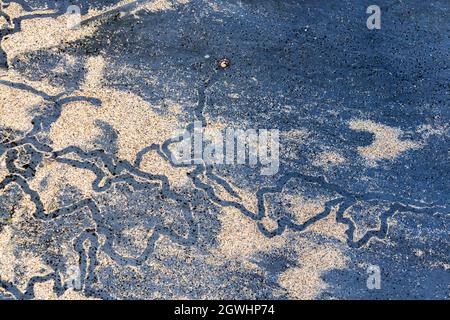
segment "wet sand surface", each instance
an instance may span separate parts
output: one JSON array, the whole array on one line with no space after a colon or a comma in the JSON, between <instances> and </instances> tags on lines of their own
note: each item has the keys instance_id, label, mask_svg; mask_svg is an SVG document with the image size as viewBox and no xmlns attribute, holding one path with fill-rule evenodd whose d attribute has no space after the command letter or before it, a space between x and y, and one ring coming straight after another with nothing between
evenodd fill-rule
<instances>
[{"instance_id":1,"label":"wet sand surface","mask_svg":"<svg viewBox=\"0 0 450 320\"><path fill-rule=\"evenodd\" d=\"M382 11L382 29L368 31L366 9L372 1L283 1L223 0L2 1L0 67L0 299L416 299L445 299L449 298L450 128L450 5L449 1L377 1ZM272 129L280 131L280 166L276 175L260 175L261 165L177 165L173 160L174 134L181 129L191 129L194 121L201 121L206 131L233 129ZM79 30L68 29L66 9L70 4L80 6L83 21ZM369 289L367 283L374 267L380 271L381 289ZM225 57L230 64L221 69L217 62Z\"/></svg>"}]
</instances>

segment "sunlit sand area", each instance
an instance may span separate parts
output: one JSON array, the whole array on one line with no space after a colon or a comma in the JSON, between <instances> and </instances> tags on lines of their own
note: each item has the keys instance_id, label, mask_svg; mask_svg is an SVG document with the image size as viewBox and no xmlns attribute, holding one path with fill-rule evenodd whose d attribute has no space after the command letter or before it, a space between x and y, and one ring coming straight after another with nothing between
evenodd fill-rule
<instances>
[{"instance_id":1,"label":"sunlit sand area","mask_svg":"<svg viewBox=\"0 0 450 320\"><path fill-rule=\"evenodd\" d=\"M449 159L450 1L376 0L382 14L380 27L369 29L367 8L375 3L363 0L284 1L222 0L126 0L16 1L3 0L0 7L0 299L449 299L450 163Z\"/></svg>"}]
</instances>

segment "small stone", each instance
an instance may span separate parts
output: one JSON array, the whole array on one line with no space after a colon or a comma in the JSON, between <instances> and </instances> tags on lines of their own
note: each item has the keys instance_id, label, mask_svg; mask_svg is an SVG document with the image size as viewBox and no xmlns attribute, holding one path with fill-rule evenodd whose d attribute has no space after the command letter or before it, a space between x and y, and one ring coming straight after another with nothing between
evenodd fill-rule
<instances>
[{"instance_id":1,"label":"small stone","mask_svg":"<svg viewBox=\"0 0 450 320\"><path fill-rule=\"evenodd\" d=\"M220 62L218 64L220 68L225 69L229 67L230 67L230 60L225 58L222 59L218 61Z\"/></svg>"}]
</instances>

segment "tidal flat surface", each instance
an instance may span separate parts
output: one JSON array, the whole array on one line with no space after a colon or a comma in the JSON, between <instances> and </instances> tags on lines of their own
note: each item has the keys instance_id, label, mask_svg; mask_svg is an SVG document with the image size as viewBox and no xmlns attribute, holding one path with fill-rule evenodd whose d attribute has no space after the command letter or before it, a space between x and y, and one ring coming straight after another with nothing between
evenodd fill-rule
<instances>
[{"instance_id":1,"label":"tidal flat surface","mask_svg":"<svg viewBox=\"0 0 450 320\"><path fill-rule=\"evenodd\" d=\"M0 299L449 299L450 164L450 1L380 0L294 0L130 0L16 1L2 0L0 18ZM274 175L261 175L261 165L209 164L177 164L173 162L174 133L181 129L191 130L194 122L201 122L206 133L234 128L279 130L279 169ZM381 29L369 30L367 7L377 4L381 11ZM82 23L79 28L68 28L68 6L79 6Z\"/></svg>"}]
</instances>

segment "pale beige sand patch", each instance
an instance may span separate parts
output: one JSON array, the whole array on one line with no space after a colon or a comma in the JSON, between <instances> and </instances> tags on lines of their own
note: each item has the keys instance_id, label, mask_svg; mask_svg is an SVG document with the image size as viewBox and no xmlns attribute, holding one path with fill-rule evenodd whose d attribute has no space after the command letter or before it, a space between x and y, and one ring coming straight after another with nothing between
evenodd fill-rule
<instances>
[{"instance_id":1,"label":"pale beige sand patch","mask_svg":"<svg viewBox=\"0 0 450 320\"><path fill-rule=\"evenodd\" d=\"M40 275L45 275L51 272L53 270L49 266L45 264L39 256L28 252L21 252L19 258L15 261L17 261L17 266L20 266L20 269L27 275L22 279L21 286L22 290L24 290L28 282L32 277Z\"/></svg>"},{"instance_id":2,"label":"pale beige sand patch","mask_svg":"<svg viewBox=\"0 0 450 320\"><path fill-rule=\"evenodd\" d=\"M14 33L2 42L2 46L8 55L8 60L11 61L16 57L31 51L36 51L59 46L65 43L69 43L94 34L96 27L92 25L86 26L76 30L69 29L67 26L67 18L64 14L62 16L37 19L27 19L22 21L21 26L21 32ZM28 14L15 5L13 17L22 16ZM33 12L36 13L49 13L52 11Z\"/></svg>"},{"instance_id":3,"label":"pale beige sand patch","mask_svg":"<svg viewBox=\"0 0 450 320\"><path fill-rule=\"evenodd\" d=\"M217 253L229 259L247 259L251 257L256 253L268 251L283 247L286 242L286 235L278 236L270 239L264 236L257 228L257 222L243 215L240 211L233 207L228 208L223 208L219 218L221 225L221 230L218 236L219 246Z\"/></svg>"},{"instance_id":4,"label":"pale beige sand patch","mask_svg":"<svg viewBox=\"0 0 450 320\"><path fill-rule=\"evenodd\" d=\"M264 277L264 270L253 261L244 257L228 259L222 254L206 254L193 247L187 247L174 244L167 236L162 236L160 240L160 245L157 246L155 252L155 259L146 261L150 266L158 271L157 275L158 281L166 282L167 277L175 280L179 285L192 288L202 287L208 284L211 280L211 274L202 274L193 278L190 274L190 266L192 266L192 271L195 272L195 266L199 261L211 267L212 273L216 268L220 270L225 266L230 275L226 282L214 287L215 290L201 298L208 299L229 299L222 287L226 287L227 283L240 281L239 277L234 276L233 274L242 274L246 272L250 272ZM174 260L183 261L182 265L184 272L180 273L178 268L173 268L162 263L169 260ZM248 297L255 296L255 293L244 286L241 290L243 290L242 294ZM174 292L174 299L181 299L186 298Z\"/></svg>"},{"instance_id":5,"label":"pale beige sand patch","mask_svg":"<svg viewBox=\"0 0 450 320\"><path fill-rule=\"evenodd\" d=\"M161 115L153 111L150 105L138 96L128 92L123 92L104 88L100 91L84 91L79 94L102 99L102 107L96 107L84 102L69 103L63 109L61 116L52 126L50 134L55 149L61 149L73 145L89 151L100 148L95 142L102 133L96 122L100 120L109 124L118 132L118 154L119 158L133 162L137 153L144 148L152 144L161 144L174 136L180 126L178 119L175 115Z\"/></svg>"},{"instance_id":6,"label":"pale beige sand patch","mask_svg":"<svg viewBox=\"0 0 450 320\"><path fill-rule=\"evenodd\" d=\"M327 288L328 286L321 277L328 271L338 269L345 269L348 259L339 248L330 244L319 245L305 241L302 243L303 249L298 258L298 267L290 268L280 275L279 280L279 285L286 289L291 299L313 299L317 297L321 291Z\"/></svg>"},{"instance_id":7,"label":"pale beige sand patch","mask_svg":"<svg viewBox=\"0 0 450 320\"><path fill-rule=\"evenodd\" d=\"M149 152L144 156L142 160L140 169L147 173L156 174L162 174L166 176L169 180L170 185L174 187L184 187L193 186L191 179L187 175L192 169L181 167L174 167L167 161L155 152Z\"/></svg>"},{"instance_id":8,"label":"pale beige sand patch","mask_svg":"<svg viewBox=\"0 0 450 320\"><path fill-rule=\"evenodd\" d=\"M165 0L155 0L146 3L141 6L140 6L138 10L141 9L147 10L153 12L160 11L169 10L173 8L173 4L171 1Z\"/></svg>"},{"instance_id":9,"label":"pale beige sand patch","mask_svg":"<svg viewBox=\"0 0 450 320\"><path fill-rule=\"evenodd\" d=\"M84 81L81 87L86 90L93 89L100 86L102 81L104 72L106 65L105 59L101 56L97 56L93 57L89 57L85 63L85 67L86 73Z\"/></svg>"},{"instance_id":10,"label":"pale beige sand patch","mask_svg":"<svg viewBox=\"0 0 450 320\"><path fill-rule=\"evenodd\" d=\"M35 19L26 19L21 22L21 32L15 33L11 35L2 42L2 46L7 53L9 62L16 57L30 51L36 51L60 46L84 38L94 35L97 28L96 23L83 24L77 29L72 29L68 27L68 15L64 14L56 17L51 17ZM137 6L132 10L131 14L135 14L142 10L154 12L172 9L174 4L185 4L189 2L188 0L169 1L167 0L157 0L146 2ZM94 19L101 14L135 2L134 0L124 0L117 4L106 8L102 10L90 9L87 14L82 16L81 20ZM13 18L21 17L28 14L20 4L12 3L5 11ZM51 9L33 13L45 14L54 13Z\"/></svg>"},{"instance_id":11,"label":"pale beige sand patch","mask_svg":"<svg viewBox=\"0 0 450 320\"><path fill-rule=\"evenodd\" d=\"M31 130L33 126L32 122L33 116L33 110L39 111L38 110L48 106L51 102L46 101L40 96L31 92L0 83L0 125L11 129L25 132ZM39 82L26 79L13 70L11 70L1 79L15 83L19 83L27 85L50 96L51 95L56 95L62 92L62 88L55 87L48 84L48 80L39 81Z\"/></svg>"},{"instance_id":12,"label":"pale beige sand patch","mask_svg":"<svg viewBox=\"0 0 450 320\"><path fill-rule=\"evenodd\" d=\"M336 213L338 209L336 206L327 217L316 222L311 226L308 229L309 232L317 233L321 235L332 239L336 239L342 243L346 243L347 237L345 233L348 227L346 225L336 222Z\"/></svg>"},{"instance_id":13,"label":"pale beige sand patch","mask_svg":"<svg viewBox=\"0 0 450 320\"><path fill-rule=\"evenodd\" d=\"M9 176L9 172L6 166L6 162L5 155L4 155L0 157L0 183L8 174Z\"/></svg>"},{"instance_id":14,"label":"pale beige sand patch","mask_svg":"<svg viewBox=\"0 0 450 320\"><path fill-rule=\"evenodd\" d=\"M38 191L40 195L41 200L45 207L46 211L51 211L59 208L57 200L59 198L61 190L70 186L81 192L80 200L93 196L92 184L96 177L94 173L85 169L76 168L72 166L45 159L42 164L38 168L35 177L30 183L31 189ZM40 184L45 180L46 183L44 187Z\"/></svg>"},{"instance_id":15,"label":"pale beige sand patch","mask_svg":"<svg viewBox=\"0 0 450 320\"><path fill-rule=\"evenodd\" d=\"M64 88L50 83L50 79L46 78L40 79L37 81L29 79L22 75L17 71L13 69L9 69L4 75L0 73L3 77L0 79L12 82L29 86L38 91L40 91L50 96L54 96L64 92ZM4 90L15 90L12 92L21 91L30 94L35 95L25 90L20 90L16 88L2 84L0 84L0 92ZM18 98L19 102L27 105L31 105L19 95ZM66 55L66 59L70 57L69 55ZM24 96L25 99L28 96ZM39 99L43 99L41 98L38 96Z\"/></svg>"},{"instance_id":16,"label":"pale beige sand patch","mask_svg":"<svg viewBox=\"0 0 450 320\"><path fill-rule=\"evenodd\" d=\"M233 201L237 203L241 204L248 210L256 214L258 211L258 200L255 192L237 186L226 179L222 177L240 197L240 199L232 195L221 186L214 181L210 179L203 179L207 180L208 184L213 185L216 194L221 200L226 201Z\"/></svg>"},{"instance_id":17,"label":"pale beige sand patch","mask_svg":"<svg viewBox=\"0 0 450 320\"><path fill-rule=\"evenodd\" d=\"M0 17L0 30L3 29L9 28L7 27L9 26L7 21L5 17Z\"/></svg>"},{"instance_id":18,"label":"pale beige sand patch","mask_svg":"<svg viewBox=\"0 0 450 320\"><path fill-rule=\"evenodd\" d=\"M330 197L321 196L317 198L309 198L305 197L300 194L295 195L291 194L282 194L278 196L281 197L283 205L287 207L289 211L294 215L297 223L301 224L312 218L325 210L325 203L333 199Z\"/></svg>"},{"instance_id":19,"label":"pale beige sand patch","mask_svg":"<svg viewBox=\"0 0 450 320\"><path fill-rule=\"evenodd\" d=\"M139 226L133 226L135 227L125 229L122 233L122 235L126 237L131 241L130 245L135 248L140 248L141 252L145 249L149 235L149 234L153 233L153 230L150 230L144 226L143 226L137 225Z\"/></svg>"},{"instance_id":20,"label":"pale beige sand patch","mask_svg":"<svg viewBox=\"0 0 450 320\"><path fill-rule=\"evenodd\" d=\"M267 216L265 216L260 222L262 226L263 226L270 232L271 232L275 231L278 227L279 226L277 222L273 219Z\"/></svg>"},{"instance_id":21,"label":"pale beige sand patch","mask_svg":"<svg viewBox=\"0 0 450 320\"><path fill-rule=\"evenodd\" d=\"M32 116L31 111L33 107L36 107L44 103L44 100L40 97L26 91L13 88L0 83L0 126L9 128L20 131L29 131L32 127Z\"/></svg>"},{"instance_id":22,"label":"pale beige sand patch","mask_svg":"<svg viewBox=\"0 0 450 320\"><path fill-rule=\"evenodd\" d=\"M11 226L5 226L0 234L0 279L8 281L14 281L14 268L16 260L14 253L14 243L12 237L12 230Z\"/></svg>"},{"instance_id":23,"label":"pale beige sand patch","mask_svg":"<svg viewBox=\"0 0 450 320\"><path fill-rule=\"evenodd\" d=\"M369 165L373 166L377 165L377 161L385 159L392 160L407 151L420 148L421 144L417 142L409 140L400 140L403 133L401 129L397 128L391 127L368 120L353 120L349 122L349 127L354 130L367 131L374 134L375 138L373 142L370 146L362 147L358 147L358 151L362 157L364 157Z\"/></svg>"},{"instance_id":24,"label":"pale beige sand patch","mask_svg":"<svg viewBox=\"0 0 450 320\"><path fill-rule=\"evenodd\" d=\"M56 293L55 293L53 289L54 285L54 280L50 280L45 282L35 284L34 289L35 296L34 300L101 300L94 298L89 298L83 295L79 292L72 289L67 289L62 296L58 297Z\"/></svg>"},{"instance_id":25,"label":"pale beige sand patch","mask_svg":"<svg viewBox=\"0 0 450 320\"><path fill-rule=\"evenodd\" d=\"M133 7L131 9L121 10L121 18L129 14L135 16L137 16L141 10L150 12L154 12L165 11L174 9L175 5L180 4L186 4L190 2L190 0L151 0L138 4L136 0L125 0L110 9L119 8L128 4L136 3L137 5Z\"/></svg>"}]
</instances>

